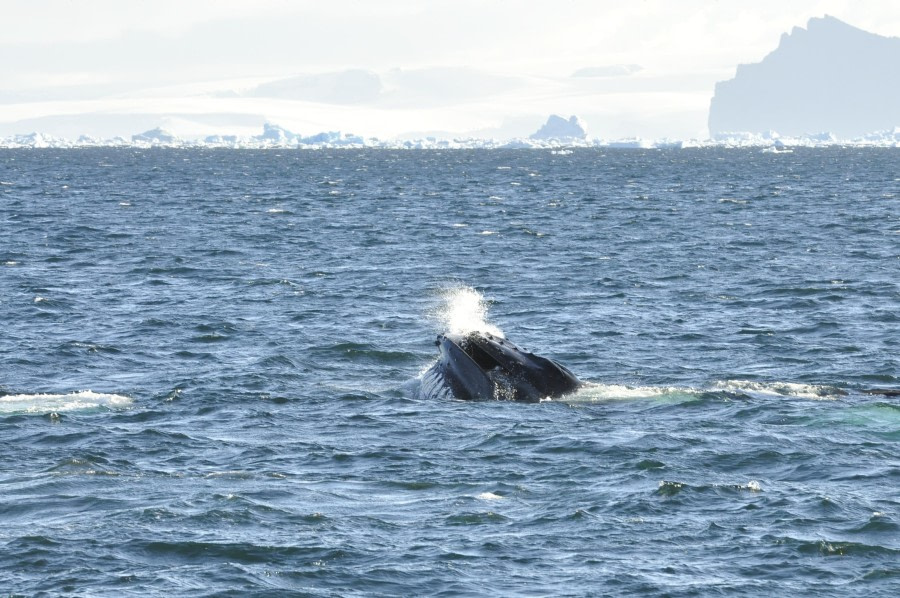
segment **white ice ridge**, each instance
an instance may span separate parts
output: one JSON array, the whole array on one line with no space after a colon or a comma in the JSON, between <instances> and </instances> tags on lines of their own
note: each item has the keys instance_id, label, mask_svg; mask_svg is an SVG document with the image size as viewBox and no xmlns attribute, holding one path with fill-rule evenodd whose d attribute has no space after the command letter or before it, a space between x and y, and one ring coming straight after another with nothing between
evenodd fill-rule
<instances>
[{"instance_id":1,"label":"white ice ridge","mask_svg":"<svg viewBox=\"0 0 900 598\"><path fill-rule=\"evenodd\" d=\"M126 409L132 406L133 402L131 398L121 395L105 393L98 393L88 390L63 394L44 393L28 394L15 394L0 396L0 413L8 414L15 413L33 413L42 414L97 409Z\"/></svg>"},{"instance_id":2,"label":"white ice ridge","mask_svg":"<svg viewBox=\"0 0 900 598\"><path fill-rule=\"evenodd\" d=\"M338 148L361 149L553 149L587 147L617 149L674 149L711 147L734 148L849 147L900 147L900 126L851 139L841 139L827 132L795 137L780 136L776 131L760 134L738 132L718 134L714 139L648 139L636 138L614 139L569 137L544 139L522 138L507 140L461 137L447 139L431 137L414 140L381 139L337 132L325 132L307 136L292 133L281 127L268 124L260 135L245 137L234 135L218 135L195 139L181 138L158 128L135 135L130 140L120 137L105 139L82 136L75 140L34 133L0 138L0 149L25 148L150 147L192 148L273 149L334 149Z\"/></svg>"}]
</instances>

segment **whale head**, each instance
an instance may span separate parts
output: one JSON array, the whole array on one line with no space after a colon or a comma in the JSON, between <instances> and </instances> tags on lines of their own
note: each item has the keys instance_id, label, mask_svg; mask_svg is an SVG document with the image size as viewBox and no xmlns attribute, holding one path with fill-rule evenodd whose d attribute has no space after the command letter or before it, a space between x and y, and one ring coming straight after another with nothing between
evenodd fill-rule
<instances>
[{"instance_id":1,"label":"whale head","mask_svg":"<svg viewBox=\"0 0 900 598\"><path fill-rule=\"evenodd\" d=\"M581 382L566 368L553 360L525 351L506 339L485 332L472 332L465 334L439 334L436 344L440 347L440 358L435 367L440 369L445 384L449 386L456 398L469 400L476 399L501 399L534 402L572 392L581 386Z\"/></svg>"}]
</instances>

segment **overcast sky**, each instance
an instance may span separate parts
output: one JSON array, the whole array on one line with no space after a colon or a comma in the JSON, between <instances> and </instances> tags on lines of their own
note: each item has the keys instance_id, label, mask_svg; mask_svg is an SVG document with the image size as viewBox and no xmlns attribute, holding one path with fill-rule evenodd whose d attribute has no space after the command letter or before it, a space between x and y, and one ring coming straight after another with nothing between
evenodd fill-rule
<instances>
[{"instance_id":1,"label":"overcast sky","mask_svg":"<svg viewBox=\"0 0 900 598\"><path fill-rule=\"evenodd\" d=\"M867 31L900 37L900 3L862 0L647 1L425 1L331 0L324 2L277 0L232 1L224 0L4 0L0 45L0 134L43 132L129 135L160 124L186 136L213 133L257 133L266 120L306 134L330 129L385 137L416 134L528 135L552 113L581 116L593 137L706 137L706 114L716 81L732 78L737 64L759 61L777 46L781 34L827 13Z\"/></svg>"}]
</instances>

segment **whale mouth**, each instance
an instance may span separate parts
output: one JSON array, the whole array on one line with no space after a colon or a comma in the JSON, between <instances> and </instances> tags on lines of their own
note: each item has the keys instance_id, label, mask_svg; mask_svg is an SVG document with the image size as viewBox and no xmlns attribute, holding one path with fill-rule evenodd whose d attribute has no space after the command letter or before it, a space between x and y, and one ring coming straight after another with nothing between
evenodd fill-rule
<instances>
[{"instance_id":1,"label":"whale mouth","mask_svg":"<svg viewBox=\"0 0 900 598\"><path fill-rule=\"evenodd\" d=\"M484 349L478 341L482 338L480 334L469 334L459 340L452 339L448 339L455 344L468 356L474 361L479 368L486 372L496 369L505 369L496 356L493 355ZM491 334L484 334L488 341L503 344L503 340L495 339Z\"/></svg>"},{"instance_id":2,"label":"whale mouth","mask_svg":"<svg viewBox=\"0 0 900 598\"><path fill-rule=\"evenodd\" d=\"M448 383L458 398L503 399L537 402L546 397L554 397L577 389L582 384L568 369L554 361L523 350L510 341L485 332L477 331L462 335L449 333L438 336L437 343L441 350L441 357L436 367L443 372Z\"/></svg>"}]
</instances>

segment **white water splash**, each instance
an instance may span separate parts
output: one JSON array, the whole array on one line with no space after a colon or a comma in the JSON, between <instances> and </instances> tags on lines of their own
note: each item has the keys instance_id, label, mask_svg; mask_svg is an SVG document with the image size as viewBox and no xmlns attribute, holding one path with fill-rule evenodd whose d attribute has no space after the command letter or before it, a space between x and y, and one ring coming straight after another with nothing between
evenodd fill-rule
<instances>
[{"instance_id":1,"label":"white water splash","mask_svg":"<svg viewBox=\"0 0 900 598\"><path fill-rule=\"evenodd\" d=\"M472 332L482 332L505 338L503 332L496 326L487 321L488 302L484 299L483 295L473 288L465 286L447 288L441 292L442 305L433 313L442 326L442 331L453 334L466 334Z\"/></svg>"},{"instance_id":2,"label":"white water splash","mask_svg":"<svg viewBox=\"0 0 900 598\"><path fill-rule=\"evenodd\" d=\"M131 407L133 403L133 399L121 395L93 392L89 390L64 394L41 393L37 394L17 394L0 396L0 413L6 414L17 413L30 413L35 414L64 412L105 408L110 409L125 409Z\"/></svg>"}]
</instances>

